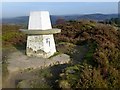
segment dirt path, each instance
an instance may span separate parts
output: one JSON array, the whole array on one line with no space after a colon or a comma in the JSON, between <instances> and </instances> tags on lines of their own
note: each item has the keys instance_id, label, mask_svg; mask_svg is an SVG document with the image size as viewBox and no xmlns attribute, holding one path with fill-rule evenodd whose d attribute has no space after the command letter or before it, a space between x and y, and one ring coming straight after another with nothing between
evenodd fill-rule
<instances>
[{"instance_id":1,"label":"dirt path","mask_svg":"<svg viewBox=\"0 0 120 90\"><path fill-rule=\"evenodd\" d=\"M25 55L24 51L15 51L17 52L10 53L7 58L8 64L7 68L9 72L9 76L8 77L4 82L4 84L7 83L6 85L3 85L3 87L14 87L14 83L16 82L12 83L14 82L11 82L11 77L13 77L15 73L16 72L21 70L30 69L44 68L46 67L55 65L60 64L64 64L69 62L70 61L70 57L68 55L64 54L60 54L50 58L51 59L47 59L38 57L29 57ZM14 81L13 79L12 81Z\"/></svg>"},{"instance_id":2,"label":"dirt path","mask_svg":"<svg viewBox=\"0 0 120 90\"><path fill-rule=\"evenodd\" d=\"M33 68L34 69L40 67L38 68L42 68L54 65L55 64L61 64L68 63L70 60L69 56L65 54L60 54L50 58L51 59L47 59L38 57L29 57L24 54L24 51L20 52L22 51L19 51L9 54L8 59L7 59L9 64L8 65L8 71L11 72L18 71L19 70L23 70L29 68Z\"/></svg>"},{"instance_id":3,"label":"dirt path","mask_svg":"<svg viewBox=\"0 0 120 90\"><path fill-rule=\"evenodd\" d=\"M89 49L85 46L75 46L73 49L69 48L68 49L72 50L71 52L70 50L70 55L71 53L70 58L68 55L64 54L60 54L50 58L51 59L46 59L38 57L29 57L25 55L25 51L24 50L22 51L16 51L12 53L9 54L7 58L8 64L7 69L8 67L9 74L8 79L7 77L4 83L7 83L3 85L3 87L14 88L15 86L15 84L16 80L20 80L26 78L30 78L32 77L31 73L30 76L28 73L26 77L26 74L20 74L20 71L27 69L31 69L32 68L33 70L39 68L44 68L50 66L52 66L56 64L63 64L68 63L72 58L72 62L77 63L79 63L82 59L88 50ZM64 53L67 51L68 51L66 46L64 48L63 45L60 49L61 52ZM19 70L19 74L18 72Z\"/></svg>"}]
</instances>

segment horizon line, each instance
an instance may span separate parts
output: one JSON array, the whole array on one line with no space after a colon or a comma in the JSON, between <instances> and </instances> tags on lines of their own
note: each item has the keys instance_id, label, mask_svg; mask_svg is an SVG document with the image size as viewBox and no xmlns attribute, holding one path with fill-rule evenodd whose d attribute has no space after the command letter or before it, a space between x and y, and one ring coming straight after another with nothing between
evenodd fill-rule
<instances>
[{"instance_id":1,"label":"horizon line","mask_svg":"<svg viewBox=\"0 0 120 90\"><path fill-rule=\"evenodd\" d=\"M112 14L118 14L119 16L119 13L85 13L83 14L58 14L60 15L51 14L49 15L56 16L63 16L70 15L68 16L75 15L86 15L99 14L105 15ZM0 19L6 19L9 18L7 19L11 18L15 18L19 17L30 16L28 15L22 15L24 16L20 16L8 17L3 17Z\"/></svg>"}]
</instances>

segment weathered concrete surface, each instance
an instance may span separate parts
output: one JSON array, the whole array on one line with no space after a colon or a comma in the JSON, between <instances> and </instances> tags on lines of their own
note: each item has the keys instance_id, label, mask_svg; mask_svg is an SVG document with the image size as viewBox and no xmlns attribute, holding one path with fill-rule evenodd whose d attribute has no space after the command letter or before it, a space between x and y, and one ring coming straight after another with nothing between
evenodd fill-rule
<instances>
[{"instance_id":1,"label":"weathered concrete surface","mask_svg":"<svg viewBox=\"0 0 120 90\"><path fill-rule=\"evenodd\" d=\"M28 34L27 41L27 47L26 54L29 56L35 56L40 57L47 58L53 55L56 51L56 49L54 39L53 34L48 34L47 36L46 33L50 32L49 33L55 32L57 30L52 30L51 22L50 20L50 16L48 11L34 11L30 13L29 22L28 29L27 33L30 34L31 32L31 34L33 33L33 35L29 35ZM42 34L45 33L45 34L46 35L34 35L34 34L38 33L36 34L39 34L39 32L42 32ZM43 51L44 52L39 52L39 51ZM30 50L28 49L31 48Z\"/></svg>"},{"instance_id":2,"label":"weathered concrete surface","mask_svg":"<svg viewBox=\"0 0 120 90\"><path fill-rule=\"evenodd\" d=\"M31 30L25 29L21 29L19 30L25 34L28 34L31 35L29 34L34 35L43 35L54 34L62 32L61 31L61 29L57 29L53 28L55 29L42 30Z\"/></svg>"},{"instance_id":3,"label":"weathered concrete surface","mask_svg":"<svg viewBox=\"0 0 120 90\"><path fill-rule=\"evenodd\" d=\"M8 60L8 69L9 73L11 73L19 70L23 70L29 68L34 68L32 69L38 68L42 68L55 65L60 64L62 64L69 63L70 59L70 57L68 55L64 54L60 54L50 58L51 59L47 59L39 57L30 57L26 56L23 52L25 51L22 52L19 51L9 54L8 58L7 62Z\"/></svg>"}]
</instances>

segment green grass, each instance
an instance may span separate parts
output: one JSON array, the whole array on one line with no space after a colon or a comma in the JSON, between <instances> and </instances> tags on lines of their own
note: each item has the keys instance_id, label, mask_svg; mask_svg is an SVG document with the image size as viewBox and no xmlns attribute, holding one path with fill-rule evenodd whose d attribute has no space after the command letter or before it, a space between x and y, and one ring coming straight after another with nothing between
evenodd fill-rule
<instances>
[{"instance_id":1,"label":"green grass","mask_svg":"<svg viewBox=\"0 0 120 90\"><path fill-rule=\"evenodd\" d=\"M7 41L15 37L15 36L19 36L21 34L14 32L7 32L9 33L5 33L2 37L2 40L5 41Z\"/></svg>"}]
</instances>

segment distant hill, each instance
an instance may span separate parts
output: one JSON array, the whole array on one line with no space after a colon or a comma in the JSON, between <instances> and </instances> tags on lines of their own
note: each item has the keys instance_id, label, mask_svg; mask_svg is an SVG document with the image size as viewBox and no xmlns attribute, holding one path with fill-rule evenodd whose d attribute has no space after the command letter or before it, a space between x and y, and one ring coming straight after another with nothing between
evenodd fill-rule
<instances>
[{"instance_id":1,"label":"distant hill","mask_svg":"<svg viewBox=\"0 0 120 90\"><path fill-rule=\"evenodd\" d=\"M3 24L27 24L29 19L29 17L27 16L20 16L22 17L9 18L3 18L2 21Z\"/></svg>"},{"instance_id":2,"label":"distant hill","mask_svg":"<svg viewBox=\"0 0 120 90\"><path fill-rule=\"evenodd\" d=\"M97 21L109 19L113 18L117 18L119 16L116 14L88 14L84 15L53 15L49 16L51 17L51 20L52 24L56 24L56 20L60 18L62 18L66 20L66 21L71 20L77 20L84 19L97 20ZM29 17L27 16L20 16L22 17L8 18L3 18L2 21L3 24L27 24L29 19Z\"/></svg>"}]
</instances>

